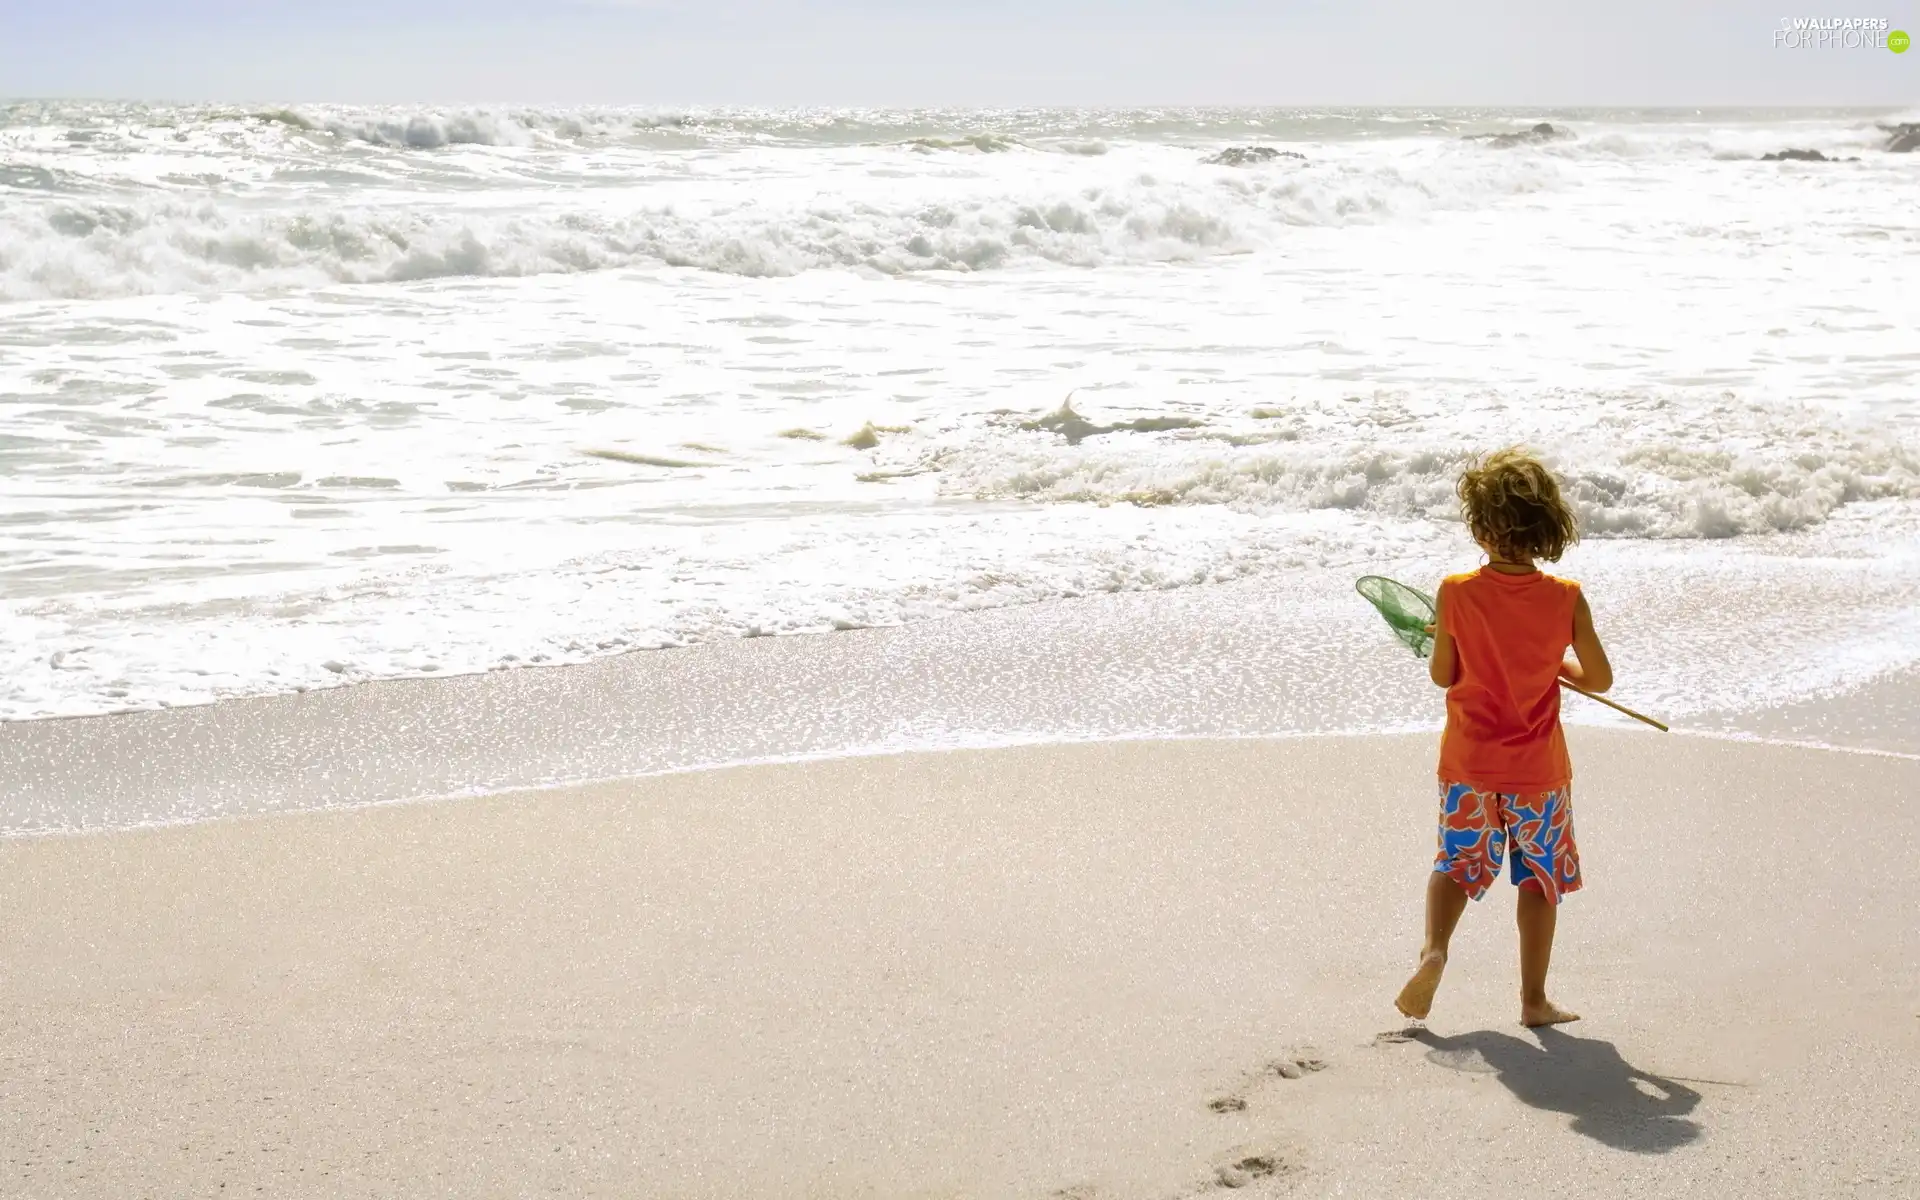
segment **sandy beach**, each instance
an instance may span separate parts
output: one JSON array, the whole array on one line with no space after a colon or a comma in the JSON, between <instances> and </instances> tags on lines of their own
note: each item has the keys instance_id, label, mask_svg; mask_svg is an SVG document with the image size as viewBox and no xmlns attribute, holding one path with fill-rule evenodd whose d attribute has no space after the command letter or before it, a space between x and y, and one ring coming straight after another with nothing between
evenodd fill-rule
<instances>
[{"instance_id":1,"label":"sandy beach","mask_svg":"<svg viewBox=\"0 0 1920 1200\"><path fill-rule=\"evenodd\" d=\"M1409 1028L1388 1003L1413 958L1429 829L1431 740L1428 735L1137 742L909 754L712 770L583 787L0 843L0 1051L9 1097L0 1118L0 1194L15 1196L421 1195L1171 1197L1219 1189L1301 1196L1616 1195L1912 1196L1920 1186L1920 930L1908 910L1920 877L1920 763L1910 758L1576 728L1577 819L1590 885L1563 911L1556 994L1588 1019L1541 1035L1518 1027L1510 887L1470 912L1429 1029Z\"/></svg>"}]
</instances>

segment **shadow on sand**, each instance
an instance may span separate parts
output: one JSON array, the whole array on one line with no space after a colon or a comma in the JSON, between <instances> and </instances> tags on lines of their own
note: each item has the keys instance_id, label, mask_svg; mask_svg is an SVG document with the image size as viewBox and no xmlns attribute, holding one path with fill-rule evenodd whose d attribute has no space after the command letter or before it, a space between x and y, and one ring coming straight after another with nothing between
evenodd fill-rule
<instances>
[{"instance_id":1,"label":"shadow on sand","mask_svg":"<svg viewBox=\"0 0 1920 1200\"><path fill-rule=\"evenodd\" d=\"M1625 1061L1612 1043L1575 1037L1552 1027L1534 1031L1538 1043L1503 1033L1484 1031L1444 1038L1422 1030L1413 1037L1429 1047L1428 1060L1453 1070L1494 1074L1521 1102L1538 1109L1569 1114L1576 1132L1616 1149L1645 1154L1664 1154L1699 1139L1702 1125L1685 1117L1699 1104L1701 1094L1674 1081L1637 1069Z\"/></svg>"}]
</instances>

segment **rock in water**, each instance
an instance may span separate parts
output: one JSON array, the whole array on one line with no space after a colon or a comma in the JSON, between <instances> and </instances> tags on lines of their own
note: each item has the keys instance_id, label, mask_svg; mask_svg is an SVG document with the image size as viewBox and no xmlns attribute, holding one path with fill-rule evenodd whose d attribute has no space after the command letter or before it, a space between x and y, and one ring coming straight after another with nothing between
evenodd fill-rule
<instances>
[{"instance_id":1,"label":"rock in water","mask_svg":"<svg viewBox=\"0 0 1920 1200\"><path fill-rule=\"evenodd\" d=\"M1573 137L1571 131L1555 127L1551 123L1541 122L1526 130L1503 133L1465 135L1464 140L1484 140L1496 147L1505 148L1520 145L1543 144Z\"/></svg>"},{"instance_id":2,"label":"rock in water","mask_svg":"<svg viewBox=\"0 0 1920 1200\"><path fill-rule=\"evenodd\" d=\"M1909 153L1920 149L1920 123L1904 123L1896 125L1880 127L1890 135L1885 150L1894 153Z\"/></svg>"},{"instance_id":3,"label":"rock in water","mask_svg":"<svg viewBox=\"0 0 1920 1200\"><path fill-rule=\"evenodd\" d=\"M1304 161L1306 157L1303 153L1264 146L1249 147L1231 147L1202 161L1208 165L1242 166L1268 162L1281 158L1289 158Z\"/></svg>"},{"instance_id":4,"label":"rock in water","mask_svg":"<svg viewBox=\"0 0 1920 1200\"><path fill-rule=\"evenodd\" d=\"M1793 161L1816 162L1850 162L1859 161L1857 157L1844 158L1830 157L1818 150L1788 149L1782 151L1763 155L1760 161Z\"/></svg>"}]
</instances>

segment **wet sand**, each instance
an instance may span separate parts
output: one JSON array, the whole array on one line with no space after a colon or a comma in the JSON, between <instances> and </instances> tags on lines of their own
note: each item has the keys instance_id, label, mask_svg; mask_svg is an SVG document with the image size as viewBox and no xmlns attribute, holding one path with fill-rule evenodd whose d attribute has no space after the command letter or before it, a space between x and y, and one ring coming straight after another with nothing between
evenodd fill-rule
<instances>
[{"instance_id":1,"label":"wet sand","mask_svg":"<svg viewBox=\"0 0 1920 1200\"><path fill-rule=\"evenodd\" d=\"M1439 729L1444 698L1348 586L1291 593L1259 579L1199 588L1107 595L829 635L734 640L561 667L361 684L329 690L83 719L0 722L0 835L103 829L547 786L741 763L884 751L1162 737L1234 737ZM1632 623L1622 622L1617 698L1689 730L1920 753L1920 671L1895 669L1840 695L1701 713L1667 706L1654 685L1659 644L1634 644ZM1568 721L1622 729L1632 723L1584 700L1568 700ZM1724 643L1724 610L1710 607L1715 622L1687 651ZM1303 624L1322 628L1334 641L1300 640L1279 632ZM1738 659L1761 641L1719 650Z\"/></svg>"},{"instance_id":2,"label":"wet sand","mask_svg":"<svg viewBox=\"0 0 1920 1200\"><path fill-rule=\"evenodd\" d=\"M1589 881L1562 914L1555 993L1588 1019L1541 1035L1518 1027L1510 887L1469 912L1429 1028L1408 1028L1389 1003L1413 961L1430 828L1432 740L1426 735L1037 746L743 767L482 798L0 842L1 1195L1182 1196L1231 1185L1250 1195L1912 1195L1920 1186L1920 927L1910 910L1920 886L1920 760L1576 728L1577 822Z\"/></svg>"}]
</instances>

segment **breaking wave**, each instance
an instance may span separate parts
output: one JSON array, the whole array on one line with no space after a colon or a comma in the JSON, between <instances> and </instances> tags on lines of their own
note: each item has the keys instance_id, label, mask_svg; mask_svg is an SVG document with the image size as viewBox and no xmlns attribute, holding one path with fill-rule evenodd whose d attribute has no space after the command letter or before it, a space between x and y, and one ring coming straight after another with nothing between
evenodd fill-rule
<instances>
[{"instance_id":1,"label":"breaking wave","mask_svg":"<svg viewBox=\"0 0 1920 1200\"><path fill-rule=\"evenodd\" d=\"M1440 209L1479 206L1546 185L1547 176L1524 167L1449 173L1382 168L1331 167L1312 173L1161 179L1145 175L1097 187L1070 181L1017 194L945 195L931 201L899 195L884 202L826 198L800 204L658 204L623 212L611 207L461 210L444 204L264 206L226 199L154 193L123 198L33 197L0 208L0 300L69 299L181 292L251 291L462 276L507 277L663 264L759 278L789 276L820 268L855 268L893 275L927 271L980 271L1038 262L1074 266L1183 261L1280 245L1291 226L1363 224Z\"/></svg>"},{"instance_id":2,"label":"breaking wave","mask_svg":"<svg viewBox=\"0 0 1920 1200\"><path fill-rule=\"evenodd\" d=\"M943 492L958 497L1063 503L1230 506L1250 510L1342 510L1395 519L1457 520L1456 480L1480 441L1396 428L1390 443L1337 437L1282 421L1271 431L1180 428L1148 435L1108 434L1072 447L1045 433L992 436L949 451L941 460ZM1746 430L1733 430L1720 448L1659 439L1614 441L1610 451L1592 430L1533 439L1559 470L1585 536L1714 539L1799 531L1822 525L1847 505L1880 501L1920 501L1920 443L1818 423L1818 416L1790 406L1779 411L1757 410Z\"/></svg>"}]
</instances>

